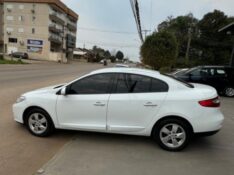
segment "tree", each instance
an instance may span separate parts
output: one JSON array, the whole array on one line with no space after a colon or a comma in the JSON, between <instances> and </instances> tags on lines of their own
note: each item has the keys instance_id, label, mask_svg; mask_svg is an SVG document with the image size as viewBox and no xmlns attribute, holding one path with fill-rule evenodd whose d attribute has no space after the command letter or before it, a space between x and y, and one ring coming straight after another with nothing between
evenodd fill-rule
<instances>
[{"instance_id":1,"label":"tree","mask_svg":"<svg viewBox=\"0 0 234 175\"><path fill-rule=\"evenodd\" d=\"M192 54L196 53L191 51L194 51L194 47L192 42L194 38L199 34L197 26L198 22L198 19L195 18L192 13L188 13L190 14L183 16L179 16L175 18L174 18L171 16L165 21L158 25L158 31L167 31L172 33L176 36L178 44L178 57L185 58L186 56L188 60L189 58L189 56L194 57L196 57L197 56Z\"/></svg>"},{"instance_id":2,"label":"tree","mask_svg":"<svg viewBox=\"0 0 234 175\"><path fill-rule=\"evenodd\" d=\"M104 56L106 59L110 59L111 55L109 51L107 49L104 54Z\"/></svg>"},{"instance_id":3,"label":"tree","mask_svg":"<svg viewBox=\"0 0 234 175\"><path fill-rule=\"evenodd\" d=\"M214 64L219 65L228 64L230 57L232 49L231 37L222 32L218 32L221 28L234 21L234 17L229 17L222 12L223 11L215 10L214 11L206 14L204 16L200 21L194 17L191 13L187 15L183 16L179 16L175 18L171 16L160 24L158 26L158 32L164 31L171 32L176 36L178 44L178 57L176 62L178 66L184 67L185 66L190 66L210 64Z\"/></svg>"},{"instance_id":4,"label":"tree","mask_svg":"<svg viewBox=\"0 0 234 175\"><path fill-rule=\"evenodd\" d=\"M123 60L124 56L123 52L119 51L116 53L116 58L120 60Z\"/></svg>"},{"instance_id":5,"label":"tree","mask_svg":"<svg viewBox=\"0 0 234 175\"><path fill-rule=\"evenodd\" d=\"M158 70L163 67L169 67L173 66L174 63L177 56L178 46L176 39L176 38L173 34L166 31L162 31L157 33L156 32L151 35L147 37L141 48L141 55L143 59L143 63L150 66L156 70Z\"/></svg>"},{"instance_id":6,"label":"tree","mask_svg":"<svg viewBox=\"0 0 234 175\"><path fill-rule=\"evenodd\" d=\"M115 56L111 56L110 59L112 63L115 63L116 59L116 57Z\"/></svg>"},{"instance_id":7,"label":"tree","mask_svg":"<svg viewBox=\"0 0 234 175\"><path fill-rule=\"evenodd\" d=\"M109 50L108 52L101 48L96 46L94 46L92 50L92 53L95 55L93 59L92 58L92 62L99 62L103 59L107 57L105 56L109 56L108 55Z\"/></svg>"},{"instance_id":8,"label":"tree","mask_svg":"<svg viewBox=\"0 0 234 175\"><path fill-rule=\"evenodd\" d=\"M200 49L202 52L202 62L205 64L217 64L215 65L223 64L227 64L229 63L232 45L230 39L230 38L226 33L218 32L220 28L221 28L227 25L231 20L224 13L224 12L218 10L214 10L214 11L205 15L204 16L200 22L199 20L198 28L199 26L200 34L199 39L197 44Z\"/></svg>"}]
</instances>

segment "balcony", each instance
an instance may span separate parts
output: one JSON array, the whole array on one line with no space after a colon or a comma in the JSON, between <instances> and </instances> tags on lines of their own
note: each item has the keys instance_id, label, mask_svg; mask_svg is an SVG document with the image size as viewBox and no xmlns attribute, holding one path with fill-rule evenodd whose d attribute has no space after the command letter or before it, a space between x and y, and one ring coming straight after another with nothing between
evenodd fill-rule
<instances>
[{"instance_id":1,"label":"balcony","mask_svg":"<svg viewBox=\"0 0 234 175\"><path fill-rule=\"evenodd\" d=\"M50 41L57 44L62 44L63 42L62 37L58 36L60 35L50 34L49 38L49 42Z\"/></svg>"},{"instance_id":2,"label":"balcony","mask_svg":"<svg viewBox=\"0 0 234 175\"><path fill-rule=\"evenodd\" d=\"M76 37L72 36L74 35L68 34L67 35L67 41L66 45L67 43L67 48L75 48L76 46Z\"/></svg>"},{"instance_id":3,"label":"balcony","mask_svg":"<svg viewBox=\"0 0 234 175\"><path fill-rule=\"evenodd\" d=\"M58 33L62 33L62 29L60 29L54 24L50 24L49 27L49 31L53 33L60 34Z\"/></svg>"},{"instance_id":4,"label":"balcony","mask_svg":"<svg viewBox=\"0 0 234 175\"><path fill-rule=\"evenodd\" d=\"M69 24L68 22L67 27L70 31L76 32L77 31L77 27L74 25L70 23Z\"/></svg>"},{"instance_id":5,"label":"balcony","mask_svg":"<svg viewBox=\"0 0 234 175\"><path fill-rule=\"evenodd\" d=\"M65 23L65 21L61 18L59 16L56 12L54 12L49 15L50 19L51 20L56 22L62 25L66 24Z\"/></svg>"},{"instance_id":6,"label":"balcony","mask_svg":"<svg viewBox=\"0 0 234 175\"><path fill-rule=\"evenodd\" d=\"M67 16L70 21L74 23L77 23L77 19L70 15Z\"/></svg>"},{"instance_id":7,"label":"balcony","mask_svg":"<svg viewBox=\"0 0 234 175\"><path fill-rule=\"evenodd\" d=\"M62 8L60 8L56 5L55 4L51 4L50 6L52 10L57 11L61 13L63 13L63 10L60 9Z\"/></svg>"}]
</instances>

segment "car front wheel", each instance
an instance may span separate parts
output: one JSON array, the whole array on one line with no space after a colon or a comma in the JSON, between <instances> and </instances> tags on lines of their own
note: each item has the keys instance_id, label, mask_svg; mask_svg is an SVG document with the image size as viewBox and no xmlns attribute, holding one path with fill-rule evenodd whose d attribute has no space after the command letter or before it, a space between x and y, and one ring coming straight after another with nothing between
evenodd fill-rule
<instances>
[{"instance_id":1,"label":"car front wheel","mask_svg":"<svg viewBox=\"0 0 234 175\"><path fill-rule=\"evenodd\" d=\"M184 149L188 144L192 135L191 129L188 126L184 121L176 119L167 119L162 121L157 125L153 134L153 136L156 140L160 146L162 148L169 151L180 151Z\"/></svg>"},{"instance_id":2,"label":"car front wheel","mask_svg":"<svg viewBox=\"0 0 234 175\"><path fill-rule=\"evenodd\" d=\"M34 135L40 137L45 137L51 134L54 128L53 124L48 114L44 111L40 109L32 109L27 115L26 121L26 125L29 131Z\"/></svg>"}]
</instances>

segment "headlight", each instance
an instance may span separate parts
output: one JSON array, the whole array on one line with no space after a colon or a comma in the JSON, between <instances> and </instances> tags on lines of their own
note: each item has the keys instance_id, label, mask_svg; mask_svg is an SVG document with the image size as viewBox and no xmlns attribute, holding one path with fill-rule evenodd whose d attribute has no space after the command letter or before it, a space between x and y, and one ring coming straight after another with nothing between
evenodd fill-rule
<instances>
[{"instance_id":1,"label":"headlight","mask_svg":"<svg viewBox=\"0 0 234 175\"><path fill-rule=\"evenodd\" d=\"M26 97L23 96L19 97L16 101L16 103L20 103L26 100Z\"/></svg>"}]
</instances>

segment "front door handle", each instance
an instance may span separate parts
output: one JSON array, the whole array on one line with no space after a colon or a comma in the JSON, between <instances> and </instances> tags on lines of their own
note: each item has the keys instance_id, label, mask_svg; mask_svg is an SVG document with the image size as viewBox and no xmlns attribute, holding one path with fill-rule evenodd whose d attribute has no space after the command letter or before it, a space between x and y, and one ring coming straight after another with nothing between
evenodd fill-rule
<instances>
[{"instance_id":1,"label":"front door handle","mask_svg":"<svg viewBox=\"0 0 234 175\"><path fill-rule=\"evenodd\" d=\"M105 106L105 104L101 102L97 102L93 105L96 106L102 106L100 107Z\"/></svg>"},{"instance_id":2,"label":"front door handle","mask_svg":"<svg viewBox=\"0 0 234 175\"><path fill-rule=\"evenodd\" d=\"M147 102L147 103L143 105L146 107L157 107L159 105L155 104L151 103L153 102Z\"/></svg>"}]
</instances>

